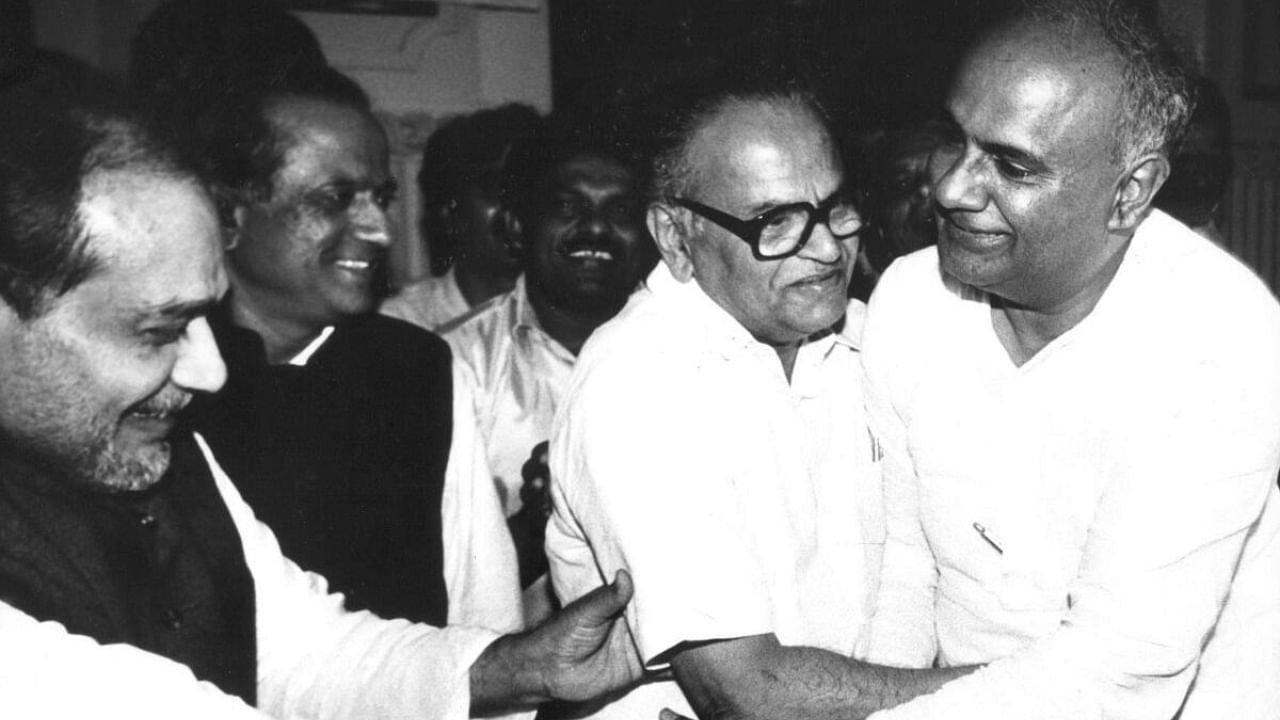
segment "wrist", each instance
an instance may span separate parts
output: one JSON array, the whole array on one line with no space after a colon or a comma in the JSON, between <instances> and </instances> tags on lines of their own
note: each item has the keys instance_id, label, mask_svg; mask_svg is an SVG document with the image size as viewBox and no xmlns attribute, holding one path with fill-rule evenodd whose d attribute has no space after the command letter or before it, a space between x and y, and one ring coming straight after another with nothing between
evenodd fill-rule
<instances>
[{"instance_id":1,"label":"wrist","mask_svg":"<svg viewBox=\"0 0 1280 720\"><path fill-rule=\"evenodd\" d=\"M545 659L540 663L529 651L530 644L529 633L519 633L500 637L486 648L470 669L472 715L509 712L532 709L551 698L544 672Z\"/></svg>"}]
</instances>

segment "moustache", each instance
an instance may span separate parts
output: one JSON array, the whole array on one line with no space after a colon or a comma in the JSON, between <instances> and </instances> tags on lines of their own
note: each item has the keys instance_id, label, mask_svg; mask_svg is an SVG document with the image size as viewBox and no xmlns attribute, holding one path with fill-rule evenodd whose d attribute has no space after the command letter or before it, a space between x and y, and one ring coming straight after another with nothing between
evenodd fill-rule
<instances>
[{"instance_id":1,"label":"moustache","mask_svg":"<svg viewBox=\"0 0 1280 720\"><path fill-rule=\"evenodd\" d=\"M165 418L175 415L186 407L192 401L192 394L175 390L171 392L162 392L145 400L130 408L129 414L157 418Z\"/></svg>"}]
</instances>

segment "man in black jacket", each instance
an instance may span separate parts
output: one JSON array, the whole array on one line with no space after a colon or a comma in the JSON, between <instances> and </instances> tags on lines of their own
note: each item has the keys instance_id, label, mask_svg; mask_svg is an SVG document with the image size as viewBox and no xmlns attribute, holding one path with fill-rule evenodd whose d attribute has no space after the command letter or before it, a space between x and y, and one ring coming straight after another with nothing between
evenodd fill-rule
<instances>
[{"instance_id":1,"label":"man in black jacket","mask_svg":"<svg viewBox=\"0 0 1280 720\"><path fill-rule=\"evenodd\" d=\"M205 436L254 511L275 530L286 553L306 568L323 573L347 598L348 607L437 624L462 622L503 630L518 629L522 621L515 557L490 474L475 441L474 403L452 381L450 349L434 335L403 322L374 314L392 233L388 210L397 190L389 169L387 139L360 87L337 71L323 67L296 70L245 95L208 125L215 129L202 149L212 168L223 216L231 293L213 317L213 329L229 365L227 388L196 403L191 424Z\"/></svg>"},{"instance_id":2,"label":"man in black jacket","mask_svg":"<svg viewBox=\"0 0 1280 720\"><path fill-rule=\"evenodd\" d=\"M305 573L282 556L272 533L254 518L201 438L176 427L180 411L198 394L217 391L226 376L207 318L228 286L215 207L187 164L128 115L92 104L7 87L0 98L0 638L0 713L7 716L108 714L138 717L248 717L248 703L274 715L467 717L468 713L524 709L544 699L581 697L610 689L634 676L612 621L629 596L628 580L523 635L506 637L478 628L435 628L345 611L322 577ZM69 692L66 672L75 672L77 686Z\"/></svg>"}]
</instances>

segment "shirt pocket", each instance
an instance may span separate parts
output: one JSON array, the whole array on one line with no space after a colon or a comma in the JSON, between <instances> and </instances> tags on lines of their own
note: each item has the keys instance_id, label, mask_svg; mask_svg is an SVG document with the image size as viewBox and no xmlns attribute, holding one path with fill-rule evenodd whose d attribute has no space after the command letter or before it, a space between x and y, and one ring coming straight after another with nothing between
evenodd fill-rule
<instances>
[{"instance_id":1,"label":"shirt pocket","mask_svg":"<svg viewBox=\"0 0 1280 720\"><path fill-rule=\"evenodd\" d=\"M984 484L976 480L951 477L931 477L922 480L921 505L922 521L927 539L938 565L940 590L976 612L991 604L1010 613L1043 614L1046 619L1060 617L1067 607L1067 581L1063 575L1063 549L1053 541L1051 524L1035 521L1035 511L1005 502L985 491Z\"/></svg>"}]
</instances>

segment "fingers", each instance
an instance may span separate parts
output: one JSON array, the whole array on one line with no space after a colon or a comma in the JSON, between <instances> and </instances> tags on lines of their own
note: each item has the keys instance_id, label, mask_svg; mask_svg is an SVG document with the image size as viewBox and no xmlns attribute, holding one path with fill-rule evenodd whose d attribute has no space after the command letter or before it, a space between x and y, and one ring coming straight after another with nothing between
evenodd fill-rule
<instances>
[{"instance_id":1,"label":"fingers","mask_svg":"<svg viewBox=\"0 0 1280 720\"><path fill-rule=\"evenodd\" d=\"M629 574L626 570L617 570L614 581L610 586L616 600L623 606L632 598L634 588L632 580Z\"/></svg>"}]
</instances>

